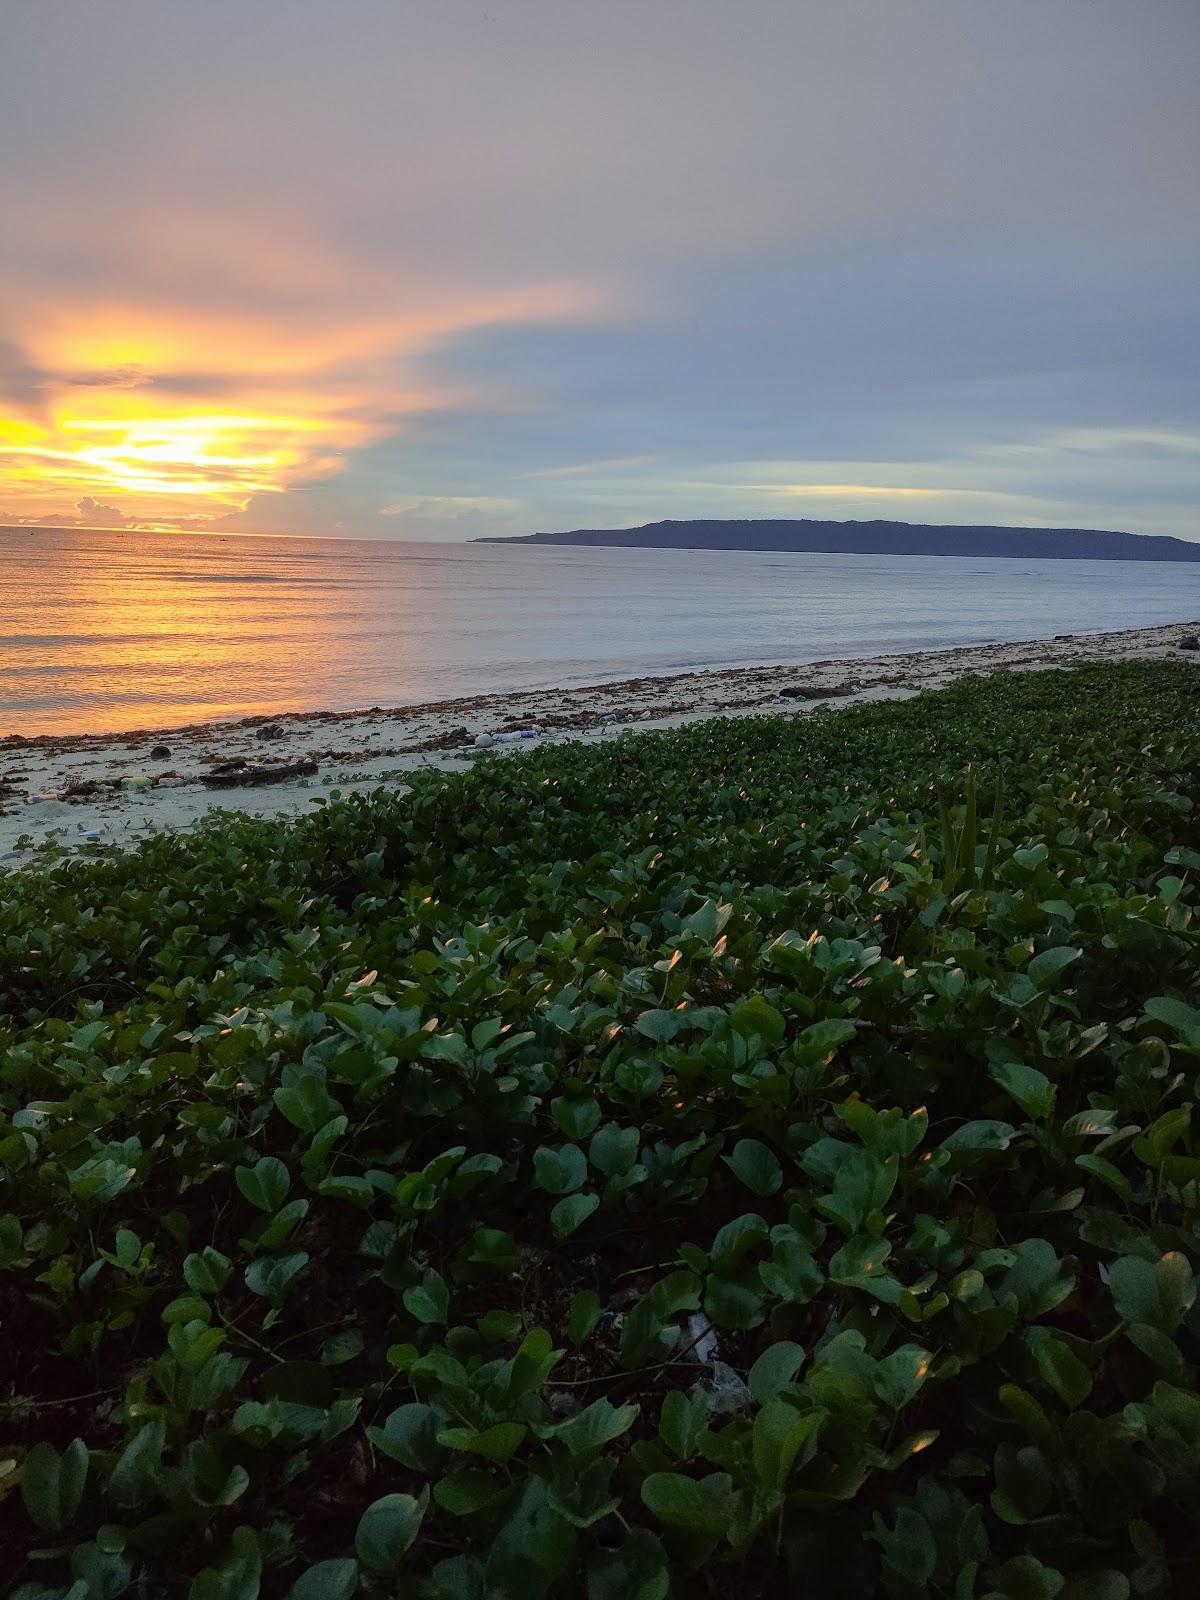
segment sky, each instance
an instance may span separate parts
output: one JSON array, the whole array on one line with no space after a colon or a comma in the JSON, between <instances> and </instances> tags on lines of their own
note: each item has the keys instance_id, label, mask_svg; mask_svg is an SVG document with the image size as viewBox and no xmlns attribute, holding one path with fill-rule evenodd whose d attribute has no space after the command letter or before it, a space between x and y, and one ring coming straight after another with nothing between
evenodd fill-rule
<instances>
[{"instance_id":1,"label":"sky","mask_svg":"<svg viewBox=\"0 0 1200 1600\"><path fill-rule=\"evenodd\" d=\"M639 523L664 517L821 517L1099 527L1200 538L1200 4L1181 0L460 0L207 0L203 2L51 0L5 6L0 90L0 521L427 540Z\"/></svg>"}]
</instances>

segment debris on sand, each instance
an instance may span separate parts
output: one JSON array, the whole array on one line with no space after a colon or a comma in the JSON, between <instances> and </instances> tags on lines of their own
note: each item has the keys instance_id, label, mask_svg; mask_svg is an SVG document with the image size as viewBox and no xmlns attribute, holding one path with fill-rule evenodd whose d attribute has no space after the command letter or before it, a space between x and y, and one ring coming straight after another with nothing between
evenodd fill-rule
<instances>
[{"instance_id":1,"label":"debris on sand","mask_svg":"<svg viewBox=\"0 0 1200 1600\"><path fill-rule=\"evenodd\" d=\"M298 762L264 764L252 763L240 758L220 764L208 773L200 775L200 782L211 788L224 788L256 786L281 782L297 778L315 776L318 771L318 763L312 760L303 760Z\"/></svg>"}]
</instances>

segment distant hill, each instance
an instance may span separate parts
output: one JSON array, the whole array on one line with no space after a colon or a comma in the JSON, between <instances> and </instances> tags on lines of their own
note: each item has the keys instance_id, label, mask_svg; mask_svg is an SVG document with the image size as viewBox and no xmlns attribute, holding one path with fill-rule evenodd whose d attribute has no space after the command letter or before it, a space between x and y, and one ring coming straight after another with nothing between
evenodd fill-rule
<instances>
[{"instance_id":1,"label":"distant hill","mask_svg":"<svg viewBox=\"0 0 1200 1600\"><path fill-rule=\"evenodd\" d=\"M482 539L474 542L645 548L666 548L939 556L1200 562L1200 544L1168 536L1151 536L1104 530L981 526L925 525L891 521L827 521L804 519L745 519L741 520L667 520L626 529L590 529Z\"/></svg>"}]
</instances>

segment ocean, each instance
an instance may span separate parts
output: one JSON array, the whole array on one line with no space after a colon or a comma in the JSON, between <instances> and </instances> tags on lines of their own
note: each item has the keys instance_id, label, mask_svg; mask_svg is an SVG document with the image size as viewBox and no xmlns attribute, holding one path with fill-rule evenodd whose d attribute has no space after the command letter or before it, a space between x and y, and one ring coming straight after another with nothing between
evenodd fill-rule
<instances>
[{"instance_id":1,"label":"ocean","mask_svg":"<svg viewBox=\"0 0 1200 1600\"><path fill-rule=\"evenodd\" d=\"M1145 626L1200 617L1200 565L1110 562L564 548L0 529L0 734L108 732L259 713L409 704L489 691L521 690L723 666L813 661Z\"/></svg>"}]
</instances>

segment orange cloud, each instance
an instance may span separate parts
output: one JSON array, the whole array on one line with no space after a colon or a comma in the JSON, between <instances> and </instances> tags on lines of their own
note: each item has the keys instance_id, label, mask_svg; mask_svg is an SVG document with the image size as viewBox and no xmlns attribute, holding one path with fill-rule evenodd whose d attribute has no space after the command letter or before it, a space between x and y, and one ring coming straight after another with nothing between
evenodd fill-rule
<instances>
[{"instance_id":1,"label":"orange cloud","mask_svg":"<svg viewBox=\"0 0 1200 1600\"><path fill-rule=\"evenodd\" d=\"M510 398L431 379L424 359L443 339L486 326L596 315L602 301L588 286L556 283L470 292L460 285L401 284L367 267L317 251L281 258L277 240L258 261L253 240L238 260L239 281L207 296L194 282L180 292L178 304L79 298L29 282L13 284L6 303L20 380L6 385L0 368L0 508L25 520L63 516L84 499L150 525L194 525L198 514L243 511L252 496L277 494L339 473L351 453L403 429L407 419L457 405L504 407ZM277 269L279 293L270 304L260 304L263 280Z\"/></svg>"}]
</instances>

